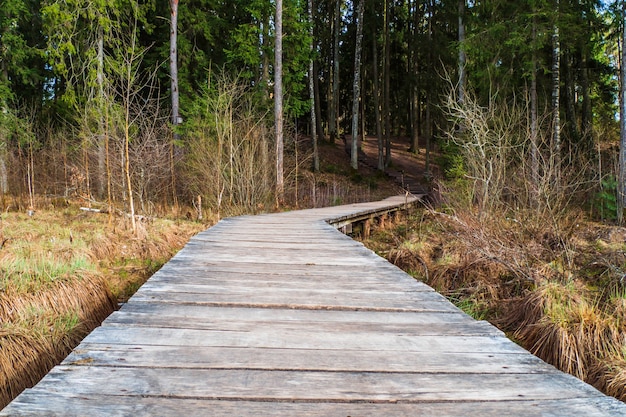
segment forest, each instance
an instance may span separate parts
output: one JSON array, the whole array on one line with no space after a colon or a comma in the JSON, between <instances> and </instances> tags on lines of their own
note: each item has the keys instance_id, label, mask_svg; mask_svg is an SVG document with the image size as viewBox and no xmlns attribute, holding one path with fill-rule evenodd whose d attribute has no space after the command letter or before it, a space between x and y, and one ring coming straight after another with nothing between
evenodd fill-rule
<instances>
[{"instance_id":1,"label":"forest","mask_svg":"<svg viewBox=\"0 0 626 417\"><path fill-rule=\"evenodd\" d=\"M598 196L594 210L602 217L621 218L623 174L620 170L620 69L624 14L622 2L543 0L530 1L350 0L219 1L91 0L4 0L0 12L0 205L33 210L37 196L84 199L88 203L132 213L148 213L164 205L201 203L215 212L224 207L268 207L294 198L290 186L303 172L320 170L318 145L347 139L355 144L349 157L358 169L355 136L373 138L379 145L378 169L383 171L393 164L388 146L399 137L409 138L412 152L426 152L428 165L432 148L443 155L436 161L449 178L470 179L472 197L483 209L505 198L548 204L575 189Z\"/></svg>"},{"instance_id":2,"label":"forest","mask_svg":"<svg viewBox=\"0 0 626 417\"><path fill-rule=\"evenodd\" d=\"M430 205L399 224L363 237L370 247L441 292L472 316L492 322L532 353L622 400L626 400L626 263L624 215L626 189L626 1L568 0L169 0L0 0L0 345L0 407L38 379L192 236L223 216L344 203L367 198L379 179L399 168L391 150L399 146L424 164L420 173ZM373 178L366 178L361 144L376 150ZM327 156L337 148L347 170ZM338 185L333 176L339 172L348 185Z\"/></svg>"}]
</instances>

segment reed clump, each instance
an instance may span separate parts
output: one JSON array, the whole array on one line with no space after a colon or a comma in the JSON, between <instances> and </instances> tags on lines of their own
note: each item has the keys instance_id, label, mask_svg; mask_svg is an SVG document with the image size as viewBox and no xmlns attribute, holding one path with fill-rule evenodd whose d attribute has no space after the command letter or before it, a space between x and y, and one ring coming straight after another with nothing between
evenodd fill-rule
<instances>
[{"instance_id":1,"label":"reed clump","mask_svg":"<svg viewBox=\"0 0 626 417\"><path fill-rule=\"evenodd\" d=\"M446 135L447 147L441 162L447 178L436 181L433 206L420 211L393 237L387 229L383 235L384 243L393 247L382 254L428 283L474 317L491 321L524 347L549 363L594 385L608 394L626 401L626 229L612 221L620 217L610 199L614 199L603 171L607 157L599 150L595 159L572 148L567 155L553 146L549 131L530 125L531 118L523 102L502 102L497 94L487 103L479 103L470 93L465 101L458 101L452 92L445 108L451 123Z\"/></svg>"},{"instance_id":2,"label":"reed clump","mask_svg":"<svg viewBox=\"0 0 626 417\"><path fill-rule=\"evenodd\" d=\"M581 213L565 215L554 228L544 220L519 212L515 218L504 215L478 216L447 210L422 209L416 212L406 223L374 233L365 243L417 278L426 282L475 318L488 320L503 330L515 341L540 358L562 370L582 379L608 394L626 401L626 266L626 242L620 238L623 228L602 224L586 218Z\"/></svg>"},{"instance_id":3,"label":"reed clump","mask_svg":"<svg viewBox=\"0 0 626 417\"><path fill-rule=\"evenodd\" d=\"M100 323L116 308L117 304L102 276L86 274L77 279L56 282L39 291L24 293L4 292L0 293L0 405L4 406L25 388L33 385L56 364L60 362L85 335Z\"/></svg>"},{"instance_id":4,"label":"reed clump","mask_svg":"<svg viewBox=\"0 0 626 417\"><path fill-rule=\"evenodd\" d=\"M68 207L61 211L39 211L32 216L8 212L0 215L0 331L0 409L24 389L33 385L68 354L86 335L116 309L119 301L125 301L145 280L187 242L190 236L208 226L201 223L150 218L140 223L136 231L132 230L125 215L110 219L106 214L81 212L77 207Z\"/></svg>"}]
</instances>

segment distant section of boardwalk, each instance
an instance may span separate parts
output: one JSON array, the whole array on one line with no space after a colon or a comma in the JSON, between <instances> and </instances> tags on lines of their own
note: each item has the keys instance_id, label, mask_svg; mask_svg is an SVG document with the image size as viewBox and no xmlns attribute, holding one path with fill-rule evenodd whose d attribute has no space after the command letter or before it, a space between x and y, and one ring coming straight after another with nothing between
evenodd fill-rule
<instances>
[{"instance_id":1,"label":"distant section of boardwalk","mask_svg":"<svg viewBox=\"0 0 626 417\"><path fill-rule=\"evenodd\" d=\"M351 217L356 213L377 213L406 203L404 196L380 202L268 215L229 218L197 236L153 277L129 301L86 338L65 361L0 412L1 416L368 416L626 416L626 405L551 367L516 345L490 324L472 319L424 284L418 282L328 224L326 220Z\"/></svg>"}]
</instances>

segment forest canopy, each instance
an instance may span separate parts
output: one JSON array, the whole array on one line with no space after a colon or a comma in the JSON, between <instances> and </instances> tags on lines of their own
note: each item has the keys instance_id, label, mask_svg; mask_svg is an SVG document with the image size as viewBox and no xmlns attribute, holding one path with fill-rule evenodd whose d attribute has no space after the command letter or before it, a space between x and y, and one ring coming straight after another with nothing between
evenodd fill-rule
<instances>
[{"instance_id":1,"label":"forest canopy","mask_svg":"<svg viewBox=\"0 0 626 417\"><path fill-rule=\"evenodd\" d=\"M279 2L260 0L3 0L0 9L0 193L3 208L17 197L20 204L33 205L33 195L79 197L111 206L135 204L140 212L155 204L195 201L199 195L215 209L227 203L253 207L274 201L277 184L275 161L283 151L276 146L275 112L277 55L282 58L280 74L286 126L285 151L288 155L299 134L313 134L311 152L316 152L316 142L336 142L344 135L372 136L379 141L378 169L385 170L392 163L388 146L397 137L408 137L414 153L438 148L445 156L440 162L447 175L473 179L479 204L487 204L495 173L484 161L506 156L533 182L528 199L545 187L559 188L562 172L584 167L587 180L612 193L618 203L624 174L620 174L620 76L625 2L553 0L512 1L420 0L286 0ZM275 55L278 12L282 34L280 54ZM489 118L478 128L474 122L483 116ZM501 152L523 148L524 152ZM508 128L501 125L505 114Z\"/></svg>"}]
</instances>

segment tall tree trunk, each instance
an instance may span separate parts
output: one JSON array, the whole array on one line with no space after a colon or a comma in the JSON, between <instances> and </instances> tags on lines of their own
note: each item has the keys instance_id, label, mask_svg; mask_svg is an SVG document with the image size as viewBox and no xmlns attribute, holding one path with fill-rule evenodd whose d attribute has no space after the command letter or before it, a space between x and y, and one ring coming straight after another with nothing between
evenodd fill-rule
<instances>
[{"instance_id":1,"label":"tall tree trunk","mask_svg":"<svg viewBox=\"0 0 626 417\"><path fill-rule=\"evenodd\" d=\"M459 44L458 69L459 72L458 77L458 94L457 98L459 104L463 104L465 99L465 95L466 75L465 71L466 61L466 55L464 43L465 41L465 25L464 21L465 9L465 0L459 0L458 5L458 40Z\"/></svg>"},{"instance_id":2,"label":"tall tree trunk","mask_svg":"<svg viewBox=\"0 0 626 417\"><path fill-rule=\"evenodd\" d=\"M339 53L340 29L342 20L341 15L341 6L344 0L336 0L335 5L335 9L333 23L333 54L332 77L332 94L329 115L329 130L330 142L334 143L338 136L338 121L339 99Z\"/></svg>"},{"instance_id":3,"label":"tall tree trunk","mask_svg":"<svg viewBox=\"0 0 626 417\"><path fill-rule=\"evenodd\" d=\"M566 127L569 138L570 148L572 143L578 143L580 138L578 129L575 105L576 95L576 87L573 72L574 60L570 48L563 48L563 58L564 86L565 112L565 119L564 124Z\"/></svg>"},{"instance_id":4,"label":"tall tree trunk","mask_svg":"<svg viewBox=\"0 0 626 417\"><path fill-rule=\"evenodd\" d=\"M410 115L411 135L410 152L419 153L419 132L420 128L419 103L418 74L417 45L418 10L419 6L418 2L409 0L407 4L409 16L409 51L408 68L410 83L409 103Z\"/></svg>"},{"instance_id":5,"label":"tall tree trunk","mask_svg":"<svg viewBox=\"0 0 626 417\"><path fill-rule=\"evenodd\" d=\"M364 95L366 85L365 80L368 79L368 70L367 66L363 65L361 71L362 73L360 77L361 81L361 85L360 90L362 96L360 102L360 132L362 141L365 141L367 136L366 115L366 109L367 103L365 99L365 93ZM363 48L362 53L363 55Z\"/></svg>"},{"instance_id":6,"label":"tall tree trunk","mask_svg":"<svg viewBox=\"0 0 626 417\"><path fill-rule=\"evenodd\" d=\"M425 155L425 173L427 177L431 177L430 166L430 160L431 154L430 150L433 133L432 112L431 105L432 107L432 86L427 82L426 94L425 123L426 148ZM427 0L428 13L427 32L428 46L428 65L434 65L434 59L433 46L435 43L435 35L433 22L435 10L435 0Z\"/></svg>"},{"instance_id":7,"label":"tall tree trunk","mask_svg":"<svg viewBox=\"0 0 626 417\"><path fill-rule=\"evenodd\" d=\"M359 123L359 113L361 64L362 43L363 33L364 7L365 0L359 0L357 12L357 26L355 52L354 67L353 97L352 118L352 125L351 134L352 138L351 151L351 165L353 169L358 170L358 145Z\"/></svg>"},{"instance_id":8,"label":"tall tree trunk","mask_svg":"<svg viewBox=\"0 0 626 417\"><path fill-rule=\"evenodd\" d=\"M131 182L130 159L129 145L131 139L130 135L131 115L130 116L133 84L133 62L135 61L136 43L136 32L134 27L131 40L130 51L130 56L128 60L125 64L127 66L124 83L125 83L124 110L124 145L123 149L124 161L124 171L126 186L126 190L128 194L129 207L132 229L135 235L137 232L137 228L135 214L135 207L132 182Z\"/></svg>"},{"instance_id":9,"label":"tall tree trunk","mask_svg":"<svg viewBox=\"0 0 626 417\"><path fill-rule=\"evenodd\" d=\"M561 144L560 121L560 37L558 23L555 23L553 28L552 41L552 55L553 60L552 65L552 143L551 147L554 179L554 187L558 186L560 174L561 158ZM556 0L556 5L557 15L559 8L559 0Z\"/></svg>"},{"instance_id":10,"label":"tall tree trunk","mask_svg":"<svg viewBox=\"0 0 626 417\"><path fill-rule=\"evenodd\" d=\"M269 23L268 21L263 21L261 30L262 34L262 66L260 79L261 83L266 92L265 97L269 97L269 93L268 89L270 82L270 75L269 71L270 65L270 58L268 52L270 50Z\"/></svg>"},{"instance_id":11,"label":"tall tree trunk","mask_svg":"<svg viewBox=\"0 0 626 417\"><path fill-rule=\"evenodd\" d=\"M284 181L283 158L284 148L283 125L283 108L282 61L282 38L283 34L282 21L283 4L282 0L276 0L275 29L275 54L274 77L274 101L276 148L276 199L277 205L281 205L284 200Z\"/></svg>"},{"instance_id":12,"label":"tall tree trunk","mask_svg":"<svg viewBox=\"0 0 626 417\"><path fill-rule=\"evenodd\" d=\"M170 34L170 66L171 88L171 122L173 126L173 140L170 146L170 181L172 189L173 204L177 205L176 179L174 158L175 154L175 144L179 139L179 135L177 131L177 126L180 120L179 113L179 97L178 74L177 41L178 6L179 0L170 0L171 11Z\"/></svg>"},{"instance_id":13,"label":"tall tree trunk","mask_svg":"<svg viewBox=\"0 0 626 417\"><path fill-rule=\"evenodd\" d=\"M313 161L312 168L314 172L319 172L319 154L318 150L317 123L316 101L315 88L315 83L314 79L316 78L314 60L314 28L313 0L308 0L308 9L310 25L309 33L311 40L310 48L311 54L311 58L309 64L309 87L310 103L311 131L313 150Z\"/></svg>"},{"instance_id":14,"label":"tall tree trunk","mask_svg":"<svg viewBox=\"0 0 626 417\"><path fill-rule=\"evenodd\" d=\"M622 28L621 45L622 49L620 55L620 127L619 166L618 194L617 199L618 204L617 217L621 224L624 220L624 208L626 208L626 46L626 1L622 1Z\"/></svg>"},{"instance_id":15,"label":"tall tree trunk","mask_svg":"<svg viewBox=\"0 0 626 417\"><path fill-rule=\"evenodd\" d=\"M384 80L383 105L383 111L384 131L386 152L385 159L385 166L388 167L391 163L391 126L390 103L390 20L389 16L390 12L390 4L391 0L384 0L384 63L383 76Z\"/></svg>"},{"instance_id":16,"label":"tall tree trunk","mask_svg":"<svg viewBox=\"0 0 626 417\"><path fill-rule=\"evenodd\" d=\"M594 140L592 132L593 124L592 104L590 94L589 71L589 50L586 45L583 49L582 60L581 79L582 101L581 124L581 132L587 150L592 150L594 145L593 144Z\"/></svg>"},{"instance_id":17,"label":"tall tree trunk","mask_svg":"<svg viewBox=\"0 0 626 417\"><path fill-rule=\"evenodd\" d=\"M106 147L105 142L106 132L108 128L105 121L104 112L106 106L104 94L104 38L103 27L98 27L97 54L97 72L96 76L98 88L98 105L100 113L99 118L99 127L97 148L98 170L98 197L101 198L105 195L105 186L107 182L106 153Z\"/></svg>"},{"instance_id":18,"label":"tall tree trunk","mask_svg":"<svg viewBox=\"0 0 626 417\"><path fill-rule=\"evenodd\" d=\"M373 95L374 99L376 131L378 150L377 169L384 172L385 168L384 157L384 140L382 128L380 105L381 107L379 80L378 57L378 53L377 40L375 35L376 33L376 28L373 24L372 37L372 63L373 85Z\"/></svg>"},{"instance_id":19,"label":"tall tree trunk","mask_svg":"<svg viewBox=\"0 0 626 417\"><path fill-rule=\"evenodd\" d=\"M171 12L170 39L170 56L169 56L171 84L171 121L175 129L179 122L179 99L177 53L177 32L178 6L179 0L170 0Z\"/></svg>"},{"instance_id":20,"label":"tall tree trunk","mask_svg":"<svg viewBox=\"0 0 626 417\"><path fill-rule=\"evenodd\" d=\"M318 141L325 141L325 130L323 125L323 121L321 113L321 107L319 79L318 75L319 73L319 64L317 60L313 60L314 72L315 76L313 79L315 106L317 129Z\"/></svg>"},{"instance_id":21,"label":"tall tree trunk","mask_svg":"<svg viewBox=\"0 0 626 417\"><path fill-rule=\"evenodd\" d=\"M2 200L3 196L9 192L7 163L6 160L7 151L5 149L8 144L5 138L0 138L0 200Z\"/></svg>"},{"instance_id":22,"label":"tall tree trunk","mask_svg":"<svg viewBox=\"0 0 626 417\"><path fill-rule=\"evenodd\" d=\"M533 52L532 53L531 83L530 100L530 125L531 165L531 172L532 184L534 188L534 193L538 192L539 180L539 166L538 143L539 124L538 123L538 108L537 85L537 58L535 49L537 34L537 28L535 18L533 18L532 31Z\"/></svg>"}]
</instances>

